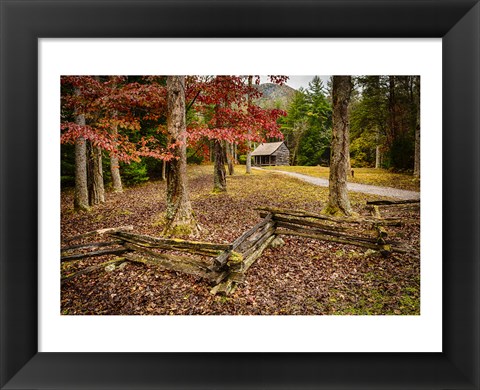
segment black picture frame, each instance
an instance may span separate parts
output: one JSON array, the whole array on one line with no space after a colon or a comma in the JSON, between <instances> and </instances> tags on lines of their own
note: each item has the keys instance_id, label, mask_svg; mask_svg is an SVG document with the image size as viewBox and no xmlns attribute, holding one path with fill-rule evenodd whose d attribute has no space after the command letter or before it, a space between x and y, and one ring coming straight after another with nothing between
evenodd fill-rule
<instances>
[{"instance_id":1,"label":"black picture frame","mask_svg":"<svg viewBox=\"0 0 480 390\"><path fill-rule=\"evenodd\" d=\"M162 1L126 0L114 1L0 0L1 62L0 150L1 282L0 385L2 389L278 389L476 389L480 389L479 298L479 228L480 6L478 0L398 1L377 0L225 1L210 0L188 1ZM38 76L37 39L44 37L324 37L430 37L443 38L443 114L443 154L443 198L443 353L341 353L230 354L226 353L157 353L38 353L37 319L38 221Z\"/></svg>"}]
</instances>

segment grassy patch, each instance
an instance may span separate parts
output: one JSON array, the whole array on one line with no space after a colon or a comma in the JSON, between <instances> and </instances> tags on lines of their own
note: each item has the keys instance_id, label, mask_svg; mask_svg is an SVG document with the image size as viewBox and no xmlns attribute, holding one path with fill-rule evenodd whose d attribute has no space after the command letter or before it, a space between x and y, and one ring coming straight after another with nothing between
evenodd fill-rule
<instances>
[{"instance_id":1,"label":"grassy patch","mask_svg":"<svg viewBox=\"0 0 480 390\"><path fill-rule=\"evenodd\" d=\"M383 169L367 168L354 168L354 177L348 176L348 182L379 186L390 187L400 189L415 191L420 191L420 181L411 175L402 173L393 173ZM280 170L290 172L294 172L316 177L328 179L329 177L329 167L313 166L276 166L274 167L265 167L266 169L273 170Z\"/></svg>"}]
</instances>

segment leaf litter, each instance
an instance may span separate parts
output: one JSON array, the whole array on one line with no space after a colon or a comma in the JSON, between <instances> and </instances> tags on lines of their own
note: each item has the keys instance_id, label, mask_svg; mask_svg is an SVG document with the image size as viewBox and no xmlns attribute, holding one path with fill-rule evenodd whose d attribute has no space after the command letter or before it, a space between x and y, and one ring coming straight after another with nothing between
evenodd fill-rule
<instances>
[{"instance_id":1,"label":"leaf litter","mask_svg":"<svg viewBox=\"0 0 480 390\"><path fill-rule=\"evenodd\" d=\"M275 248L268 248L247 272L245 283L238 288L233 295L226 297L210 295L210 284L198 277L171 271L163 271L140 264L128 262L108 273L103 269L79 276L62 284L61 295L61 314L69 315L420 315L420 259L404 254L394 254L388 258L382 257L378 252L353 246L293 236L282 236L285 245ZM229 243L260 221L259 212L254 208L267 206L302 210L319 213L328 198L328 190L288 177L258 171L246 176L239 165L235 175L227 177L228 193L213 193L213 166L194 166L189 168L189 185L192 204L198 221L202 227L201 236L195 239L219 243ZM163 228L163 215L165 211L165 182L155 181L127 189L121 194L109 192L105 203L95 207L89 212L73 213L73 190L63 191L61 195L61 235L65 238L101 228L133 225L135 233L160 236ZM389 237L419 250L420 242L420 207L381 207L382 216L401 218L410 222L400 227L388 226ZM111 255L62 263L62 273L76 271L115 258ZM365 206L367 200L379 200L377 196L354 193L349 193L352 206L358 214L367 216L370 212ZM89 242L85 239L74 243Z\"/></svg>"}]
</instances>

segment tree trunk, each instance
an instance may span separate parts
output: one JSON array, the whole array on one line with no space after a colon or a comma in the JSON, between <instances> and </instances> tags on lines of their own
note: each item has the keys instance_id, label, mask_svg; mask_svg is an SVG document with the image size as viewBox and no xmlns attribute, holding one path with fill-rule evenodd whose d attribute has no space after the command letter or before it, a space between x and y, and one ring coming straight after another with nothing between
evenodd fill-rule
<instances>
[{"instance_id":1,"label":"tree trunk","mask_svg":"<svg viewBox=\"0 0 480 390\"><path fill-rule=\"evenodd\" d=\"M347 187L347 175L349 148L349 124L348 111L352 86L351 80L351 76L334 76L332 89L333 111L333 123L331 147L331 153L329 183L329 201L323 212L329 214L335 214L351 215L352 211L348 196Z\"/></svg>"},{"instance_id":2,"label":"tree trunk","mask_svg":"<svg viewBox=\"0 0 480 390\"><path fill-rule=\"evenodd\" d=\"M234 156L233 143L229 143L227 140L225 143L227 154L227 162L229 175L233 175L234 173Z\"/></svg>"},{"instance_id":3,"label":"tree trunk","mask_svg":"<svg viewBox=\"0 0 480 390\"><path fill-rule=\"evenodd\" d=\"M166 170L167 162L164 160L162 160L162 165L161 176L161 180L164 181L166 180Z\"/></svg>"},{"instance_id":4,"label":"tree trunk","mask_svg":"<svg viewBox=\"0 0 480 390\"><path fill-rule=\"evenodd\" d=\"M222 141L218 140L214 140L214 187L213 192L224 192L227 190L226 181L226 176L224 155L224 151L222 145Z\"/></svg>"},{"instance_id":5,"label":"tree trunk","mask_svg":"<svg viewBox=\"0 0 480 390\"><path fill-rule=\"evenodd\" d=\"M246 164L246 174L251 174L251 162L252 158L251 153L251 141L249 140L247 140L247 145Z\"/></svg>"},{"instance_id":6,"label":"tree trunk","mask_svg":"<svg viewBox=\"0 0 480 390\"><path fill-rule=\"evenodd\" d=\"M75 182L74 205L74 209L77 211L89 211L87 173L86 141L84 137L79 137L75 143ZM79 113L76 117L76 125L85 126L85 116ZM81 93L78 89L75 92L77 95Z\"/></svg>"},{"instance_id":7,"label":"tree trunk","mask_svg":"<svg viewBox=\"0 0 480 390\"><path fill-rule=\"evenodd\" d=\"M377 145L376 148L376 153L375 168L378 169L381 167L381 158L380 149L380 145Z\"/></svg>"},{"instance_id":8,"label":"tree trunk","mask_svg":"<svg viewBox=\"0 0 480 390\"><path fill-rule=\"evenodd\" d=\"M247 141L247 145L246 164L246 174L251 174L251 147L251 141L249 138ZM252 86L252 82L253 76L248 76L248 85L250 89ZM250 94L247 98L247 106L250 106L251 102Z\"/></svg>"},{"instance_id":9,"label":"tree trunk","mask_svg":"<svg viewBox=\"0 0 480 390\"><path fill-rule=\"evenodd\" d=\"M420 177L420 76L415 76L416 91L415 96L415 101L417 110L416 111L416 118L415 139L415 145L414 168L414 176L418 178Z\"/></svg>"},{"instance_id":10,"label":"tree trunk","mask_svg":"<svg viewBox=\"0 0 480 390\"><path fill-rule=\"evenodd\" d=\"M112 181L113 191L117 193L119 193L123 192L122 182L121 179L119 167L119 161L115 154L111 152L110 159L110 166ZM111 130L111 135L112 133L113 138L116 138L118 131L116 124Z\"/></svg>"},{"instance_id":11,"label":"tree trunk","mask_svg":"<svg viewBox=\"0 0 480 390\"><path fill-rule=\"evenodd\" d=\"M167 198L165 235L188 235L198 233L199 228L195 221L189 197L187 182L186 141L185 98L185 76L167 76L167 131L172 143L179 141L182 144L174 149L174 158L170 161L167 172Z\"/></svg>"},{"instance_id":12,"label":"tree trunk","mask_svg":"<svg viewBox=\"0 0 480 390\"><path fill-rule=\"evenodd\" d=\"M87 176L86 148L86 141L83 137L79 137L75 143L75 182L74 205L74 209L77 211L88 211L89 209L88 195ZM85 122L83 115L83 123ZM77 125L79 121L77 118Z\"/></svg>"},{"instance_id":13,"label":"tree trunk","mask_svg":"<svg viewBox=\"0 0 480 390\"><path fill-rule=\"evenodd\" d=\"M87 145L87 149L88 161L87 165L88 169L88 182L89 204L92 205L96 205L105 202L104 187L103 173L102 158L102 152L100 147L94 146L89 142Z\"/></svg>"}]
</instances>

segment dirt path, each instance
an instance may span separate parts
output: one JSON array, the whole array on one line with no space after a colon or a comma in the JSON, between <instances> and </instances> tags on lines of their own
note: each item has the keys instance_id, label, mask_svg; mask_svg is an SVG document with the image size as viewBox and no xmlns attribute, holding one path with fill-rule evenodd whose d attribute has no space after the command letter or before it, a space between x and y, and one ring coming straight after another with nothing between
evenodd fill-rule
<instances>
[{"instance_id":1,"label":"dirt path","mask_svg":"<svg viewBox=\"0 0 480 390\"><path fill-rule=\"evenodd\" d=\"M420 199L420 192L397 189L389 187L383 187L363 184L355 183L348 183L347 186L349 191L389 197L405 200L412 199ZM328 187L329 183L328 179L314 177L302 174L277 170L267 170L270 172L281 173L304 181L312 184L324 187ZM254 169L264 169L260 168L254 167Z\"/></svg>"}]
</instances>

